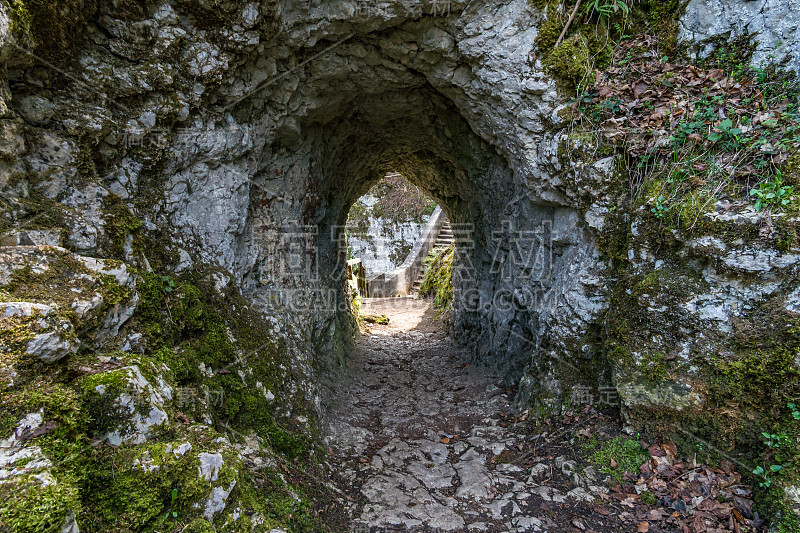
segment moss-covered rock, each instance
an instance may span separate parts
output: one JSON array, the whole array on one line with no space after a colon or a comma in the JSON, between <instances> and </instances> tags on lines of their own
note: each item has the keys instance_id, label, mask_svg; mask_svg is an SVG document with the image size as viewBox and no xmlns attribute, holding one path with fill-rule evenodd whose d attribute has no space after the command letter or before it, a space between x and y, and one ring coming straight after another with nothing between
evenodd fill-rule
<instances>
[{"instance_id":1,"label":"moss-covered rock","mask_svg":"<svg viewBox=\"0 0 800 533\"><path fill-rule=\"evenodd\" d=\"M92 0L70 0L55 2L44 0L11 0L11 30L14 37L23 43L29 40L36 55L48 62L63 64L74 58L74 52L87 20L96 12L96 3Z\"/></svg>"},{"instance_id":2,"label":"moss-covered rock","mask_svg":"<svg viewBox=\"0 0 800 533\"><path fill-rule=\"evenodd\" d=\"M440 309L445 310L449 309L452 302L453 295L452 274L452 264L456 245L452 244L438 251L426 259L426 268L423 280L419 289L419 295L423 297L433 297L434 301L434 306Z\"/></svg>"},{"instance_id":3,"label":"moss-covered rock","mask_svg":"<svg viewBox=\"0 0 800 533\"><path fill-rule=\"evenodd\" d=\"M590 84L589 75L593 75L593 66L590 60L590 51L587 40L581 33L576 33L562 42L545 57L544 64L554 75L576 87L582 85Z\"/></svg>"}]
</instances>

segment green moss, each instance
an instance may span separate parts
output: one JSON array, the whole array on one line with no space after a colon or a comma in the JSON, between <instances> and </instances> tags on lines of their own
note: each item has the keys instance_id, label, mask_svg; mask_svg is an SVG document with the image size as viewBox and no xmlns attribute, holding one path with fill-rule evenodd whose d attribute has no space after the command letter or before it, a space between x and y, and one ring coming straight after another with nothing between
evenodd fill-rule
<instances>
[{"instance_id":1,"label":"green moss","mask_svg":"<svg viewBox=\"0 0 800 533\"><path fill-rule=\"evenodd\" d=\"M795 401L800 394L800 372L794 364L795 352L787 346L779 345L745 351L733 360L715 359L709 371L708 387L711 399L716 405L737 406L741 417L749 412L759 412L773 419L779 418L787 401Z\"/></svg>"},{"instance_id":2,"label":"green moss","mask_svg":"<svg viewBox=\"0 0 800 533\"><path fill-rule=\"evenodd\" d=\"M119 423L120 417L116 401L120 394L126 389L128 381L128 372L122 369L113 371L100 373L88 376L81 381L80 385L83 395L83 408L89 416L91 421L88 427L89 433L95 437L101 437Z\"/></svg>"},{"instance_id":3,"label":"green moss","mask_svg":"<svg viewBox=\"0 0 800 533\"><path fill-rule=\"evenodd\" d=\"M556 3L552 3L547 9L547 16L541 24L534 42L540 51L547 52L552 51L563 29L564 22L557 16L558 10Z\"/></svg>"},{"instance_id":4,"label":"green moss","mask_svg":"<svg viewBox=\"0 0 800 533\"><path fill-rule=\"evenodd\" d=\"M9 0L10 7L9 16L10 20L9 29L12 36L19 41L30 37L32 22L32 16L25 5L24 0Z\"/></svg>"},{"instance_id":5,"label":"green moss","mask_svg":"<svg viewBox=\"0 0 800 533\"><path fill-rule=\"evenodd\" d=\"M125 255L125 251L130 239L137 237L143 225L142 220L132 214L130 210L121 198L110 193L103 201L105 247L111 256L122 259ZM131 241L131 245L137 245Z\"/></svg>"},{"instance_id":6,"label":"green moss","mask_svg":"<svg viewBox=\"0 0 800 533\"><path fill-rule=\"evenodd\" d=\"M81 509L78 488L62 479L55 484L42 486L41 482L30 477L17 478L13 481L0 484L0 497L4 501L0 507L0 529L22 533L41 533L60 532L70 514Z\"/></svg>"},{"instance_id":7,"label":"green moss","mask_svg":"<svg viewBox=\"0 0 800 533\"><path fill-rule=\"evenodd\" d=\"M668 377L668 369L666 363L666 354L661 351L647 351L644 355L642 360L639 365L643 374L653 383L661 383Z\"/></svg>"},{"instance_id":8,"label":"green moss","mask_svg":"<svg viewBox=\"0 0 800 533\"><path fill-rule=\"evenodd\" d=\"M0 287L0 300L9 301L23 301L47 304L56 304L59 316L72 322L79 331L86 330L98 325L99 320L111 306L129 301L131 294L131 289L118 283L113 275L99 273L90 269L81 261L68 252L55 249L48 249L39 254L32 254L25 265L17 265L10 277L9 283ZM103 299L101 307L93 312L93 316L77 320L72 307L78 293L88 298L94 293L100 295ZM112 261L106 261L105 268L111 268L115 266ZM32 269L33 264L38 268L35 274Z\"/></svg>"},{"instance_id":9,"label":"green moss","mask_svg":"<svg viewBox=\"0 0 800 533\"><path fill-rule=\"evenodd\" d=\"M45 61L59 65L67 64L75 54L75 48L86 22L96 12L96 3L91 0L67 0L56 2L49 0L11 0L11 33L19 40L32 42L35 54Z\"/></svg>"},{"instance_id":10,"label":"green moss","mask_svg":"<svg viewBox=\"0 0 800 533\"><path fill-rule=\"evenodd\" d=\"M203 289L191 283L142 272L139 288L141 301L134 318L138 329L146 334L152 356L168 365L178 385L203 384L211 390L223 390L223 400L212 413L228 423L251 431L269 427L274 421L272 414L274 408L255 385L259 382L265 388L277 394L281 382L287 383L293 381L287 354L281 341L272 336L259 317L238 297L236 302L224 303L219 296L212 296L214 288ZM295 394L296 402L293 408L302 413L312 413L313 409ZM244 384L236 371L243 366L253 371ZM200 363L213 373L213 377L203 379L198 370Z\"/></svg>"},{"instance_id":11,"label":"green moss","mask_svg":"<svg viewBox=\"0 0 800 533\"><path fill-rule=\"evenodd\" d=\"M566 81L575 87L582 85L590 85L592 80L588 80L593 74L592 64L590 60L590 51L587 41L581 33L576 33L562 42L545 57L543 61L544 66L555 76Z\"/></svg>"},{"instance_id":12,"label":"green moss","mask_svg":"<svg viewBox=\"0 0 800 533\"><path fill-rule=\"evenodd\" d=\"M760 514L773 518L769 531L772 533L797 533L800 529L800 519L787 503L784 491L780 486L774 485L767 488L756 488L756 496L757 504Z\"/></svg>"},{"instance_id":13,"label":"green moss","mask_svg":"<svg viewBox=\"0 0 800 533\"><path fill-rule=\"evenodd\" d=\"M576 89L581 90L594 84L594 69L606 69L611 63L616 39L622 38L630 19L620 10L610 16L602 15L593 9L587 14L583 7L568 28L563 41L556 46L559 38L566 25L575 3L571 0L555 2L542 2L537 0L536 8L545 11L546 16L540 26L535 40L536 46L542 54L542 62L548 72L564 83L569 91Z\"/></svg>"},{"instance_id":14,"label":"green moss","mask_svg":"<svg viewBox=\"0 0 800 533\"><path fill-rule=\"evenodd\" d=\"M684 13L687 2L683 0L640 0L632 5L632 12L629 33L633 33L645 31L658 36L663 53L671 55L675 54L677 46L678 21Z\"/></svg>"},{"instance_id":15,"label":"green moss","mask_svg":"<svg viewBox=\"0 0 800 533\"><path fill-rule=\"evenodd\" d=\"M75 437L85 429L87 419L81 409L79 398L75 391L62 385L39 380L26 387L6 392L0 404L0 434L4 439L27 413L42 411L42 420L55 422L56 426L53 431L36 439L36 443L46 451L60 458L63 454L62 446L72 446L71 442L61 442L61 439L73 438L79 444L80 438Z\"/></svg>"},{"instance_id":16,"label":"green moss","mask_svg":"<svg viewBox=\"0 0 800 533\"><path fill-rule=\"evenodd\" d=\"M224 465L219 469L219 478L211 483L198 475L199 462L198 454L202 452L216 453L212 439L217 436L214 432L209 432L192 441L192 450L183 456L170 452L183 442L152 443L129 448L107 449L97 450L93 458L93 469L87 483L89 498L80 517L83 526L92 531L155 531L166 528L174 518L167 514L168 510L177 512L181 520L190 519L202 513L194 504L203 501L211 491L212 487L222 486L227 487L234 480L240 466L235 456L223 452ZM176 490L174 503L172 499L173 489Z\"/></svg>"},{"instance_id":17,"label":"green moss","mask_svg":"<svg viewBox=\"0 0 800 533\"><path fill-rule=\"evenodd\" d=\"M325 521L315 516L313 501L330 501L330 497L311 475L321 454L313 435L313 408L303 396L289 387L298 380L286 349L260 315L250 310L239 294L218 294L210 279L198 275L181 279L139 272L137 286L141 304L128 326L147 335L146 351L142 354L113 354L124 361L137 364L149 381L155 376L147 374L165 363L171 369L163 375L176 391L195 392L199 401L166 406L168 411L179 407L190 419L210 414L214 426L262 436L276 460L292 471L290 485L277 476L270 484L257 477L252 479L236 457L224 456L226 466L215 486L238 479L230 500L262 514L271 527L283 527L293 532L325 531ZM48 531L43 517L60 515L72 509L79 513L78 522L82 530L106 533L121 531L164 531L174 527L171 512L178 512L177 522L207 529L195 504L206 498L212 485L197 476L197 453L216 450L217 432L186 431L189 427L175 422L155 437L179 444L188 441L194 446L191 453L179 458L168 452L164 441L114 447L98 443L95 438L117 423L114 401L126 386L127 376L121 369L88 374L86 368L99 369L94 353L78 354L71 363L48 365L47 372L14 377L14 388L0 399L0 430L7 436L25 414L43 409L44 421L54 420L55 427L34 441L57 466L51 471L64 490L73 490L73 497L63 499L66 505L47 514L48 495L31 494L26 505L7 509L0 523L13 523L12 531ZM30 268L22 268L4 289L10 298L60 298L58 290L69 290L74 280L82 280L79 288L102 292L109 305L129 298L129 291L115 285L112 277L94 274L87 279L84 264L56 252L47 255L47 269L37 274ZM235 522L230 517L232 506L214 520L215 531L250 531L251 524L245 515ZM285 412L309 417L311 430L282 417ZM8 345L22 346L29 333L19 330L19 337L6 330ZM202 398L204 391L221 391L220 401L206 405ZM276 393L272 402L265 399L266 389ZM200 374L198 367L202 362L210 373ZM175 488L178 496L173 508L171 494ZM159 468L150 470L142 467L145 463ZM103 395L96 390L101 385L106 389Z\"/></svg>"},{"instance_id":18,"label":"green moss","mask_svg":"<svg viewBox=\"0 0 800 533\"><path fill-rule=\"evenodd\" d=\"M648 491L643 491L641 494L641 500L643 504L650 505L654 505L658 502L658 498L652 492Z\"/></svg>"},{"instance_id":19,"label":"green moss","mask_svg":"<svg viewBox=\"0 0 800 533\"><path fill-rule=\"evenodd\" d=\"M265 435L272 449L292 460L303 458L308 458L310 451L313 446L313 442L307 437L291 433L282 428L273 422L266 430Z\"/></svg>"},{"instance_id":20,"label":"green moss","mask_svg":"<svg viewBox=\"0 0 800 533\"><path fill-rule=\"evenodd\" d=\"M198 518L189 523L183 531L185 533L215 533L214 527L206 520L202 518Z\"/></svg>"},{"instance_id":21,"label":"green moss","mask_svg":"<svg viewBox=\"0 0 800 533\"><path fill-rule=\"evenodd\" d=\"M388 325L390 321L388 316L384 315L365 315L363 319L364 322L376 324L381 325Z\"/></svg>"},{"instance_id":22,"label":"green moss","mask_svg":"<svg viewBox=\"0 0 800 533\"><path fill-rule=\"evenodd\" d=\"M642 449L638 441L619 437L600 443L594 436L585 446L588 450L597 449L590 456L591 462L598 466L601 474L610 476L613 483L621 483L626 472L637 474L640 466L649 459L649 455ZM612 466L615 462L617 466Z\"/></svg>"},{"instance_id":23,"label":"green moss","mask_svg":"<svg viewBox=\"0 0 800 533\"><path fill-rule=\"evenodd\" d=\"M795 187L795 190L800 190L800 152L797 152L789 157L789 158L784 164L782 169L783 181L784 185Z\"/></svg>"},{"instance_id":24,"label":"green moss","mask_svg":"<svg viewBox=\"0 0 800 533\"><path fill-rule=\"evenodd\" d=\"M29 317L22 317L16 316L0 317L0 356L2 359L0 362L4 367L13 366L13 364L24 351L27 344L35 335L34 330L37 318L36 314Z\"/></svg>"},{"instance_id":25,"label":"green moss","mask_svg":"<svg viewBox=\"0 0 800 533\"><path fill-rule=\"evenodd\" d=\"M618 371L632 380L645 379L652 387L657 387L670 378L683 373L686 365L682 358L672 357L664 349L665 344L674 347L681 338L674 326L675 321L681 320L682 303L693 294L701 293L705 286L703 280L690 270L666 265L664 269L634 275L627 272L627 266L622 262L617 273L620 277L614 288L609 309L606 315L601 342L605 345L611 362ZM659 311L649 309L652 302L658 302Z\"/></svg>"},{"instance_id":26,"label":"green moss","mask_svg":"<svg viewBox=\"0 0 800 533\"><path fill-rule=\"evenodd\" d=\"M426 259L427 268L422 282L419 289L419 295L423 297L433 296L435 308L444 309L449 309L453 298L452 275L452 265L455 248L453 243L442 250L436 255L432 255Z\"/></svg>"}]
</instances>

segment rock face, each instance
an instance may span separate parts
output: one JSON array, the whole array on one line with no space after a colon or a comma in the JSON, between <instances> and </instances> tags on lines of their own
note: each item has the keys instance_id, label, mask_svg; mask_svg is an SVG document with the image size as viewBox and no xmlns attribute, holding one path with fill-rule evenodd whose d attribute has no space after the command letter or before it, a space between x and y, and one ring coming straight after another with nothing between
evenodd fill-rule
<instances>
[{"instance_id":1,"label":"rock face","mask_svg":"<svg viewBox=\"0 0 800 533\"><path fill-rule=\"evenodd\" d=\"M351 205L388 171L397 171L436 199L450 218L456 240L454 325L458 340L474 348L474 358L521 386L516 402L523 408L533 403L556 409L574 384L615 390L633 421L639 407L685 412L705 406L700 371L738 318L754 321L743 309L753 300L778 307L782 319L798 312L797 253L754 242L722 242L713 235L677 236L669 252L657 247L646 227L647 213L619 213L617 206L626 180L618 158L581 158L586 141L569 136L564 118L569 100L545 72L534 45L544 14L525 0L421 2L418 9L401 0L364 4L347 0L234 1L157 0L146 2L63 2L59 14L33 12L34 29L16 23L24 13L0 6L0 55L6 66L0 82L0 184L6 249L3 284L9 282L17 260L42 251L30 246L60 245L80 255L76 277L110 276L126 288L136 284L128 268L87 257L114 257L147 272L210 272L217 290L239 292L273 324L285 324L279 336L296 370L293 392L317 403L314 369L335 366L354 327L343 280L345 253L341 231ZM76 351L82 332L67 325L61 315L71 310L100 345L114 341L136 353L137 337L119 338L138 305L135 294L100 294L86 288L37 307L5 302L3 321L36 320L38 329L14 350L53 364ZM692 0L681 22L682 39L702 44L708 38L761 30L757 59L786 52L797 68L797 4L794 0L744 2ZM130 365L125 368L113 409L135 415L132 429L107 428L116 442L142 443L164 420L168 388L153 381L162 370ZM603 244L610 233L626 242L627 263L618 269ZM672 362L657 386L642 377L662 352ZM619 351L608 352L608 311L628 327L614 342ZM205 512L213 515L235 487L230 480L210 497ZM51 34L71 39L43 41L36 20L64 20ZM685 289L668 306L657 299L666 286ZM654 285L619 288L634 277ZM46 254L39 254L30 271L50 262ZM221 369L203 366L205 379ZM735 227L749 220L719 222Z\"/></svg>"},{"instance_id":2,"label":"rock face","mask_svg":"<svg viewBox=\"0 0 800 533\"><path fill-rule=\"evenodd\" d=\"M713 47L712 40L717 39L725 40L748 34L757 35L758 43L751 62L756 66L787 60L787 67L800 72L800 3L795 0L759 0L744 2L725 0L691 0L686 7L686 11L680 22L680 31L679 38L690 43L700 55L705 56Z\"/></svg>"},{"instance_id":3,"label":"rock face","mask_svg":"<svg viewBox=\"0 0 800 533\"><path fill-rule=\"evenodd\" d=\"M578 196L564 190L560 176L568 171L558 159L561 98L553 81L544 75L532 47L541 14L522 0L465 9L465 2L431 3L418 12L397 1L357 10L352 3L225 4L214 24L200 23L210 16L202 5L160 3L132 13L104 5L87 28L80 60L69 65L82 77L71 93L36 90L29 62L12 73L23 81L10 101L9 140L19 139L8 167L9 175L29 169L30 188L58 206L65 244L85 253L111 252L128 261L165 264L180 271L209 264L224 269L250 298L270 314L291 316L327 353L335 353L353 326L339 310L346 300L341 281L344 251L340 234L349 207L385 172L395 169L436 199L446 211L462 244L458 264L456 326L463 340L478 347L476 356L516 381L549 330L558 329L552 352L583 337L602 304L596 301L597 257L589 230L578 211ZM102 30L116 58L112 69L108 48L95 44ZM155 49L146 68L138 60ZM166 250L166 258L152 255L154 249ZM576 300L569 307L558 303L565 298ZM126 212L133 207L138 227ZM54 80L59 72L44 70ZM136 105L121 102L136 97Z\"/></svg>"}]
</instances>

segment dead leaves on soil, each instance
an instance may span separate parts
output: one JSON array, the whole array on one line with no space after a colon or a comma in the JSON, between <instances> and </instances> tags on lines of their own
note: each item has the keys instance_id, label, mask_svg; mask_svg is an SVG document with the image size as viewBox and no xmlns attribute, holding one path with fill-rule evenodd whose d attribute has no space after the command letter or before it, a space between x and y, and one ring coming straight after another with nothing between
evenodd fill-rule
<instances>
[{"instance_id":1,"label":"dead leaves on soil","mask_svg":"<svg viewBox=\"0 0 800 533\"><path fill-rule=\"evenodd\" d=\"M613 487L605 498L612 512L631 513L637 532L678 531L685 533L707 533L740 532L743 525L752 531L763 525L760 521L754 520L752 492L742 481L742 477L728 461L717 468L697 464L696 458L686 461L678 460L678 448L673 442L662 442L648 447L650 459L641 466L638 478L626 473L624 484ZM648 504L642 501L644 493L650 493L658 503ZM596 506L595 511L607 517L610 511L600 512Z\"/></svg>"},{"instance_id":2,"label":"dead leaves on soil","mask_svg":"<svg viewBox=\"0 0 800 533\"><path fill-rule=\"evenodd\" d=\"M596 71L594 91L573 103L575 111L583 104L583 114L611 143L623 145L626 153L633 158L655 158L654 163L664 164L675 157L675 135L685 135L681 148L693 153L709 150L716 152L714 170L736 177L748 176L759 171L753 164L758 158L766 158L777 167L788 159L797 141L790 140L797 129L794 122L780 119L790 103L789 99L778 101L766 98L757 82L740 76L740 82L718 68L705 70L697 66L670 62L658 54L658 41L654 36L641 35L618 46L611 66L604 72ZM742 143L726 146L718 141L734 130ZM700 105L706 108L700 119L696 114ZM693 168L698 175L706 169ZM690 121L694 127L684 128Z\"/></svg>"}]
</instances>

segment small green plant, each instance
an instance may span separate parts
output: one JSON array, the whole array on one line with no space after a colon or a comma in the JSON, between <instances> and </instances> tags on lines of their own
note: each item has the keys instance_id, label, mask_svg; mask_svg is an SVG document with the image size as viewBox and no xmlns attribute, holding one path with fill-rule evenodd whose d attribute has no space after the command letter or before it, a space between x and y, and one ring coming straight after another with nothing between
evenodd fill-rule
<instances>
[{"instance_id":1,"label":"small green plant","mask_svg":"<svg viewBox=\"0 0 800 533\"><path fill-rule=\"evenodd\" d=\"M769 207L776 206L788 206L793 200L794 187L783 185L782 180L783 178L780 170L776 170L775 175L771 180L761 182L758 189L754 188L750 190L750 196L756 198L754 206L756 211L761 211L765 206Z\"/></svg>"},{"instance_id":2,"label":"small green plant","mask_svg":"<svg viewBox=\"0 0 800 533\"><path fill-rule=\"evenodd\" d=\"M629 6L623 0L592 0L584 7L584 13L589 16L596 12L601 17L609 17L621 11L626 17L630 10Z\"/></svg>"},{"instance_id":3,"label":"small green plant","mask_svg":"<svg viewBox=\"0 0 800 533\"><path fill-rule=\"evenodd\" d=\"M783 475L794 470L796 466L798 455L798 445L800 441L795 430L791 426L781 426L782 430L774 432L761 432L764 444L769 450L765 455L763 464L755 468L751 471L759 480L759 486L763 488L769 488L773 483L777 474ZM800 420L800 411L795 403L787 402L787 407L794 422Z\"/></svg>"},{"instance_id":4,"label":"small green plant","mask_svg":"<svg viewBox=\"0 0 800 533\"><path fill-rule=\"evenodd\" d=\"M164 283L164 291L168 293L170 293L175 289L176 285L175 283L170 277L161 275L161 278Z\"/></svg>"},{"instance_id":5,"label":"small green plant","mask_svg":"<svg viewBox=\"0 0 800 533\"><path fill-rule=\"evenodd\" d=\"M727 137L734 137L742 133L742 129L733 127L733 122L729 117L720 122L715 129L716 130L708 134L708 141L716 142Z\"/></svg>"},{"instance_id":6,"label":"small green plant","mask_svg":"<svg viewBox=\"0 0 800 533\"><path fill-rule=\"evenodd\" d=\"M780 448L789 444L790 442L790 437L785 434L771 434L766 432L762 432L762 436L766 439L763 443L769 447L769 448L774 449Z\"/></svg>"},{"instance_id":7,"label":"small green plant","mask_svg":"<svg viewBox=\"0 0 800 533\"><path fill-rule=\"evenodd\" d=\"M649 456L641 447L637 440L617 437L603 443L600 449L595 451L590 457L591 462L597 465L601 473L610 477L613 483L622 483L625 472L636 473L644 462L648 460ZM591 445L592 441L587 446Z\"/></svg>"},{"instance_id":8,"label":"small green plant","mask_svg":"<svg viewBox=\"0 0 800 533\"><path fill-rule=\"evenodd\" d=\"M178 492L178 488L173 488L171 492L171 501L170 506L167 513L166 512L165 518L168 519L176 520L178 516L178 512L174 510L175 502L177 498Z\"/></svg>"},{"instance_id":9,"label":"small green plant","mask_svg":"<svg viewBox=\"0 0 800 533\"><path fill-rule=\"evenodd\" d=\"M665 198L662 194L656 200L655 207L651 208L651 212L656 216L656 218L662 219L666 214L669 209L669 206L664 204Z\"/></svg>"},{"instance_id":10,"label":"small green plant","mask_svg":"<svg viewBox=\"0 0 800 533\"><path fill-rule=\"evenodd\" d=\"M753 474L762 478L764 480L759 482L759 486L763 488L769 488L772 483L772 474L776 474L782 470L784 466L776 464L774 464L769 467L769 470L766 470L761 466L756 467L753 471Z\"/></svg>"}]
</instances>

